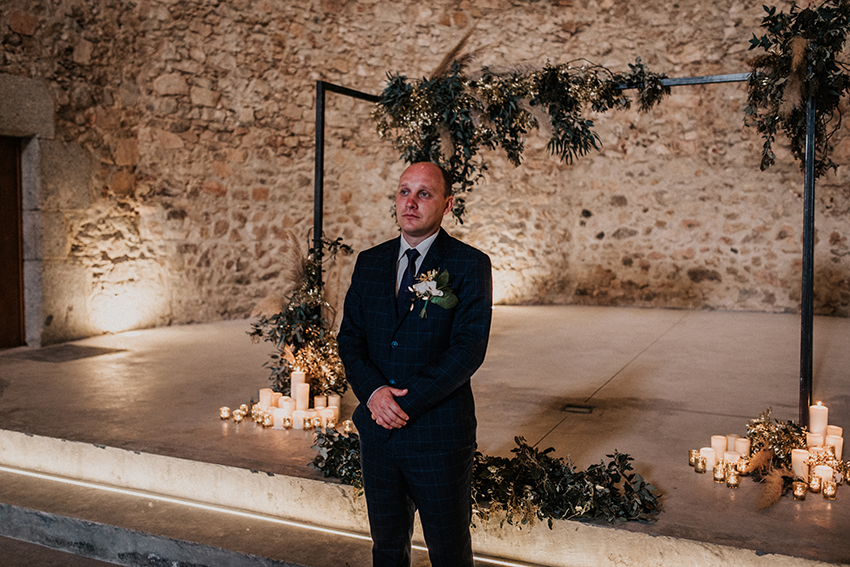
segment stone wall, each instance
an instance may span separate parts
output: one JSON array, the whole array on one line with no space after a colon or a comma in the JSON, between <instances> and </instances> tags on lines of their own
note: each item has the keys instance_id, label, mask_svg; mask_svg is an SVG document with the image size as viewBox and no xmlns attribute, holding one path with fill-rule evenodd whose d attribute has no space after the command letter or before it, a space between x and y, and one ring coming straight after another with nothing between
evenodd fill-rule
<instances>
[{"instance_id":1,"label":"stone wall","mask_svg":"<svg viewBox=\"0 0 850 567\"><path fill-rule=\"evenodd\" d=\"M675 77L744 72L749 38L759 31L763 3L749 0L630 2L623 0L438 0L433 2L358 0L259 1L111 0L0 0L0 73L43 81L54 102L56 135L41 141L41 211L43 222L44 342L142 326L244 317L262 297L285 290L294 254L287 233L307 248L312 224L315 80L321 79L377 95L388 72L425 77L473 24L468 48L477 54L472 66L530 67L585 58L621 72L638 56L653 70ZM497 301L508 303L568 303L797 312L799 306L803 176L780 139L777 167L759 172L761 139L744 125L745 88L743 83L679 88L648 115L630 111L593 117L604 149L567 166L547 154L545 134L531 134L523 166L514 169L499 153L487 154L491 169L469 199L466 224L445 223L446 228L489 253L493 260ZM394 150L374 132L368 103L329 93L326 121L325 233L362 249L394 235L390 196L403 166ZM816 313L850 316L850 277L847 167L817 182ZM333 298L344 290L353 260L345 258L327 274ZM837 132L836 162L850 162L850 136Z\"/></svg>"}]
</instances>

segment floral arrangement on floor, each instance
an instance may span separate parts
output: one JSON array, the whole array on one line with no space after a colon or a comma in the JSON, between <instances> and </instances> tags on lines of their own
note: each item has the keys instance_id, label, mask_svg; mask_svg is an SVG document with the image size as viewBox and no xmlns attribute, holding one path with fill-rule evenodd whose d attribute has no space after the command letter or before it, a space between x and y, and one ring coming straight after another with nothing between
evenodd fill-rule
<instances>
[{"instance_id":1,"label":"floral arrangement on floor","mask_svg":"<svg viewBox=\"0 0 850 567\"><path fill-rule=\"evenodd\" d=\"M756 418L747 423L747 437L750 441L751 450L746 471L754 480L764 484L763 489L757 503L758 509L764 509L778 502L784 494L789 492L795 479L792 469L792 450L807 448L807 429L792 421L771 420L771 409L767 409ZM825 452L809 458L808 465L810 470L819 465L828 465L843 478L850 476L850 462L837 459L833 453Z\"/></svg>"},{"instance_id":2,"label":"floral arrangement on floor","mask_svg":"<svg viewBox=\"0 0 850 567\"><path fill-rule=\"evenodd\" d=\"M571 461L552 456L553 448L540 450L527 444L523 437L515 437L514 457L509 458L488 456L476 451L473 475L473 522L497 520L521 527L545 520L551 529L555 520L649 520L659 511L659 493L637 473L633 472L630 455L616 452L608 457L611 461L593 465L584 471L577 470ZM341 483L362 489L359 438L356 433L344 434L334 431L323 432L316 430L314 447L318 452L311 464L327 477L340 479Z\"/></svg>"},{"instance_id":3,"label":"floral arrangement on floor","mask_svg":"<svg viewBox=\"0 0 850 567\"><path fill-rule=\"evenodd\" d=\"M406 162L430 161L443 164L452 176L456 195L453 215L462 223L465 207L462 194L468 192L488 167L479 154L480 150L502 148L513 165L520 165L526 133L547 123L552 132L548 146L549 151L568 163L599 147L599 137L593 130L594 122L584 115L587 108L595 112L629 108L632 102L624 93L624 89L637 89L640 111L650 110L670 89L660 83L666 76L649 72L639 57L628 74L619 74L585 60L556 65L547 65L538 70L500 73L486 67L474 75L467 74L464 60L444 64L430 77L414 82L399 74L389 74L387 85L372 116L380 136L390 138Z\"/></svg>"},{"instance_id":4,"label":"floral arrangement on floor","mask_svg":"<svg viewBox=\"0 0 850 567\"><path fill-rule=\"evenodd\" d=\"M333 307L324 299L324 286L322 276L322 259L326 249L331 260L339 253L349 255L353 250L339 239L332 241L323 238L320 250L312 249L296 268L294 279L301 282L296 290L286 299L285 306L276 305L272 312L282 307L279 312L272 314L260 313L249 334L254 342L262 340L270 342L277 348L265 366L270 369L272 389L285 395L291 395L291 372L296 368L306 373L312 383L312 391L324 395L329 393L344 394L348 387L343 366L338 351L336 336L332 329Z\"/></svg>"}]
</instances>

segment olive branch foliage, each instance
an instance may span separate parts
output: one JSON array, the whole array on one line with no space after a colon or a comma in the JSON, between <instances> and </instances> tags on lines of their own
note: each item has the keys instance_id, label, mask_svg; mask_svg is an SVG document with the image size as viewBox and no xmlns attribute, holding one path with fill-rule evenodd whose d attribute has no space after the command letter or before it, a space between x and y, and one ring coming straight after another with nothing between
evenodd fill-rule
<instances>
[{"instance_id":1,"label":"olive branch foliage","mask_svg":"<svg viewBox=\"0 0 850 567\"><path fill-rule=\"evenodd\" d=\"M472 490L473 522L496 520L520 527L545 520L551 530L554 520L570 520L643 521L652 520L659 509L660 494L638 474L634 472L630 463L633 459L628 454L616 452L607 456L611 461L592 465L585 471L577 470L571 461L552 456L553 448L541 450L529 445L523 437L516 437L512 458L488 456L476 451L473 471ZM356 433L344 434L333 431L323 432L316 429L314 447L318 452L311 464L328 478L337 478L342 483L362 489L359 438Z\"/></svg>"},{"instance_id":2,"label":"olive branch foliage","mask_svg":"<svg viewBox=\"0 0 850 567\"><path fill-rule=\"evenodd\" d=\"M847 65L836 58L843 50L850 25L850 0L826 0L820 4L801 8L795 5L788 13L778 12L775 7L763 6L766 13L761 25L767 33L759 38L754 34L750 42L750 50L759 49L765 51L750 61L753 72L748 81L748 104L745 110L746 124L755 127L764 139L760 168L765 170L775 163L775 155L772 148L778 132L783 132L790 141L790 150L803 169L805 163L806 131L806 101L811 96L815 104L815 175L819 177L838 166L829 158L830 139L841 123L839 101L850 89L850 78L847 74Z\"/></svg>"},{"instance_id":3,"label":"olive branch foliage","mask_svg":"<svg viewBox=\"0 0 850 567\"><path fill-rule=\"evenodd\" d=\"M285 395L291 395L291 372L297 367L308 375L312 385L312 390L324 393L344 394L347 389L344 370L338 351L336 336L332 329L332 308L324 297L324 285L322 275L322 257L326 249L331 260L338 254L349 255L353 250L339 238L332 241L323 237L320 248L311 249L302 266L303 279L299 288L287 298L288 302L279 313L269 316L261 315L252 323L249 335L254 343L262 340L273 343L275 351L263 366L269 368L272 389Z\"/></svg>"},{"instance_id":4,"label":"olive branch foliage","mask_svg":"<svg viewBox=\"0 0 850 567\"><path fill-rule=\"evenodd\" d=\"M500 73L486 67L473 77L467 74L465 65L455 61L444 74L411 82L405 75L389 73L387 84L372 115L381 137L390 138L405 162L429 161L441 164L448 170L453 180L455 199L453 215L462 224L465 210L464 194L470 191L487 169L487 163L480 155L482 150L502 149L511 163L520 166L526 136L530 130L540 127L540 120L548 120L552 134L547 146L549 151L567 164L601 146L600 138L593 129L595 123L586 116L587 108L598 113L631 107L631 100L623 92L628 89L637 89L639 110L648 112L670 89L661 83L666 76L649 72L639 57L626 74L616 74L604 67L584 60L555 65L548 64L539 70Z\"/></svg>"}]
</instances>

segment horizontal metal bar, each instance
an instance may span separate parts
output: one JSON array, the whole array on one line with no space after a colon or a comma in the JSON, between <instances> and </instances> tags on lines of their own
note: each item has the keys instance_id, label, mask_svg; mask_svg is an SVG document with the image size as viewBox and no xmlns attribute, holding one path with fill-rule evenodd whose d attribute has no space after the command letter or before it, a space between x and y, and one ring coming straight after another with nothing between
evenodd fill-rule
<instances>
[{"instance_id":1,"label":"horizontal metal bar","mask_svg":"<svg viewBox=\"0 0 850 567\"><path fill-rule=\"evenodd\" d=\"M736 74L729 74L708 76L664 79L660 82L666 86L675 86L703 84L734 82L740 82L747 81L752 73L738 73Z\"/></svg>"},{"instance_id":2,"label":"horizontal metal bar","mask_svg":"<svg viewBox=\"0 0 850 567\"><path fill-rule=\"evenodd\" d=\"M320 81L323 85L325 90L329 91L374 103L379 102L380 98L379 96L366 93L355 90L330 83L324 81Z\"/></svg>"}]
</instances>

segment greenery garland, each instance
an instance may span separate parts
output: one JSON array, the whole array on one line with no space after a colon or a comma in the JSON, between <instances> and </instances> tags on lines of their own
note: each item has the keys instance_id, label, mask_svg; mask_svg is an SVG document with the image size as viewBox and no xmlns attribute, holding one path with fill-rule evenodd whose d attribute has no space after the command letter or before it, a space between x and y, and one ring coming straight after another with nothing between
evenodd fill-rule
<instances>
[{"instance_id":1,"label":"greenery garland","mask_svg":"<svg viewBox=\"0 0 850 567\"><path fill-rule=\"evenodd\" d=\"M628 74L616 74L601 66L582 60L566 64L551 65L529 72L498 73L486 67L476 76L467 76L463 65L455 61L446 72L433 78L410 82L404 75L391 74L373 115L380 137L390 137L406 162L430 161L443 164L452 176L456 196L453 214L462 223L465 210L464 193L469 192L486 170L488 164L479 156L480 150L502 148L513 165L520 165L526 135L531 129L540 127L537 108L544 110L553 131L547 149L568 164L600 146L599 137L593 129L594 123L583 114L588 105L593 112L630 108L631 101L624 93L624 89L638 89L639 110L648 111L670 90L661 83L666 76L649 72L638 57Z\"/></svg>"},{"instance_id":2,"label":"greenery garland","mask_svg":"<svg viewBox=\"0 0 850 567\"><path fill-rule=\"evenodd\" d=\"M333 309L324 298L322 272L323 249L327 249L332 259L339 253L349 255L353 250L339 238L334 241L323 239L321 249L310 251L302 267L304 278L300 286L288 299L288 303L281 312L268 317L261 314L252 325L249 334L254 342L264 340L273 343L277 349L269 361L263 365L271 370L272 389L285 395L291 395L291 373L294 367L304 371L312 383L311 391L323 394L332 393L343 395L348 387L336 340L330 321L323 313Z\"/></svg>"},{"instance_id":3,"label":"greenery garland","mask_svg":"<svg viewBox=\"0 0 850 567\"><path fill-rule=\"evenodd\" d=\"M811 96L814 100L816 109L815 174L819 176L838 166L829 158L830 138L840 125L839 101L850 89L850 77L846 74L847 65L837 60L837 56L842 52L850 26L850 2L846 0L827 0L821 4L800 9L795 5L788 14L766 6L761 26L767 30L767 34L759 38L754 35L750 42L750 49L761 48L766 52L750 61L753 72L748 82L748 105L745 110L747 123L756 127L764 139L761 163L762 171L775 163L775 155L772 148L777 131L783 131L789 139L791 152L803 168L805 163L806 117L806 101Z\"/></svg>"},{"instance_id":4,"label":"greenery garland","mask_svg":"<svg viewBox=\"0 0 850 567\"><path fill-rule=\"evenodd\" d=\"M605 519L610 522L617 520L651 520L658 511L660 494L637 473L632 472L631 457L623 452L607 455L611 462L592 465L585 471L576 470L571 461L551 456L552 447L541 451L527 444L523 437L515 437L516 446L512 458L494 457L475 452L472 487L473 499L473 517L485 521L496 518L513 525L532 525L537 520L546 520L551 530L554 520L578 519L585 520ZM334 431L324 432L316 430L314 447L318 452L311 464L328 478L338 478L342 483L362 489L359 438L356 433L344 434Z\"/></svg>"}]
</instances>

